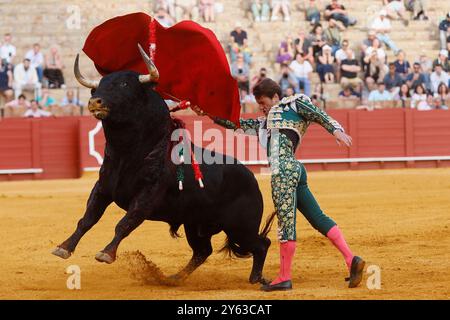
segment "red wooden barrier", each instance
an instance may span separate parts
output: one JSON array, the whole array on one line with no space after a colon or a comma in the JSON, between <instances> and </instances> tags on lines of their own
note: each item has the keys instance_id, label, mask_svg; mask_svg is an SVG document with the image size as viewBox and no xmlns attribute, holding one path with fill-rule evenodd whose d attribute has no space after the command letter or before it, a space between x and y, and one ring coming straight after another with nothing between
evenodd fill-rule
<instances>
[{"instance_id":1,"label":"red wooden barrier","mask_svg":"<svg viewBox=\"0 0 450 320\"><path fill-rule=\"evenodd\" d=\"M308 131L297 154L298 158L303 160L309 170L336 170L450 166L450 112L441 110L422 112L414 110L387 109L370 112L351 110L331 110L329 113L344 126L353 139L354 144L352 148L338 147L333 137L318 125L312 125ZM0 122L0 180L74 178L80 176L83 171L95 170L100 166L105 142L103 132L98 121L90 117L66 117L62 118L32 119L6 119ZM228 133L204 117L183 117L189 131L192 135L197 127L202 127L200 137L209 138L205 141L192 138L197 144L228 153L233 150L240 160L248 163L253 170L258 170L266 159L265 152L256 142L256 138ZM239 154L237 141L246 142L243 153ZM222 133L226 140L214 140L218 133ZM212 128L216 129L208 136L204 130ZM413 157L435 157L429 160ZM246 117L255 117L258 115L246 115Z\"/></svg>"}]
</instances>

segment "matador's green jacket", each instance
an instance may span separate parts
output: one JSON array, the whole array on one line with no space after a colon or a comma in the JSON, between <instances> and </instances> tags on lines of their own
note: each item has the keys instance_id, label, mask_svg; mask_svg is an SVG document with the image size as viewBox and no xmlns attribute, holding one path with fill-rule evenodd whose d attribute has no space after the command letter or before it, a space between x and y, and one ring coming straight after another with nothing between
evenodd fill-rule
<instances>
[{"instance_id":1,"label":"matador's green jacket","mask_svg":"<svg viewBox=\"0 0 450 320\"><path fill-rule=\"evenodd\" d=\"M272 174L271 180L272 188L272 197L277 211L280 241L295 240L295 216L297 204L297 189L304 167L295 157L295 150L312 121L319 124L331 134L336 130L344 131L341 125L321 109L313 105L309 97L302 94L297 94L283 99L269 111L267 118L263 117L256 119L240 119L240 128L247 134L257 134L261 143L268 146L268 157ZM237 126L232 122L214 117L216 123L230 129L237 130ZM320 219L325 222L323 226L318 226L319 232L326 233L334 223L331 219L324 219ZM317 206L319 212L313 215L317 216L323 214ZM294 137L299 139L292 139L292 132Z\"/></svg>"}]
</instances>

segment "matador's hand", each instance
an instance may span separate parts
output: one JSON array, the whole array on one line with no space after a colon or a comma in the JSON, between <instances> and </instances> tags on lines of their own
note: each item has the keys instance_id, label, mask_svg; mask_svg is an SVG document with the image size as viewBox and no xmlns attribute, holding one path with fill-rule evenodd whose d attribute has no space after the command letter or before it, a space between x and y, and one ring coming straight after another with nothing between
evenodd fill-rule
<instances>
[{"instance_id":1,"label":"matador's hand","mask_svg":"<svg viewBox=\"0 0 450 320\"><path fill-rule=\"evenodd\" d=\"M196 106L191 106L191 109L199 116L203 116L207 114L202 110L202 108L201 110L199 106L195 105Z\"/></svg>"},{"instance_id":2,"label":"matador's hand","mask_svg":"<svg viewBox=\"0 0 450 320\"><path fill-rule=\"evenodd\" d=\"M340 146L342 145L341 143L345 144L348 148L349 147L352 145L352 140L351 136L348 135L340 130L335 130L333 134L335 136L337 144Z\"/></svg>"}]
</instances>

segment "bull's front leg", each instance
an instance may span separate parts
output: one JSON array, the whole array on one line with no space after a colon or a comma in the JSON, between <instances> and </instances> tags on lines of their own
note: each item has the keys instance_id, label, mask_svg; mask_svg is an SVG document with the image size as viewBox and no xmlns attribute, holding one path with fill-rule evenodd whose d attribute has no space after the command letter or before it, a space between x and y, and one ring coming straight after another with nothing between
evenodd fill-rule
<instances>
[{"instance_id":1,"label":"bull's front leg","mask_svg":"<svg viewBox=\"0 0 450 320\"><path fill-rule=\"evenodd\" d=\"M110 196L104 194L100 192L101 187L98 181L97 182L92 190L87 203L87 207L84 216L79 221L77 225L75 232L66 240L55 249L52 253L55 255L65 259L69 258L74 251L77 245L86 232L92 228L99 220L102 216L106 209L112 202L112 200Z\"/></svg>"},{"instance_id":2,"label":"bull's front leg","mask_svg":"<svg viewBox=\"0 0 450 320\"><path fill-rule=\"evenodd\" d=\"M100 262L104 262L109 264L114 262L116 259L116 255L118 247L121 241L125 238L141 224L145 220L145 216L143 211L139 209L133 209L128 211L126 215L120 220L115 229L115 235L112 241L101 251L95 256L96 260Z\"/></svg>"}]
</instances>

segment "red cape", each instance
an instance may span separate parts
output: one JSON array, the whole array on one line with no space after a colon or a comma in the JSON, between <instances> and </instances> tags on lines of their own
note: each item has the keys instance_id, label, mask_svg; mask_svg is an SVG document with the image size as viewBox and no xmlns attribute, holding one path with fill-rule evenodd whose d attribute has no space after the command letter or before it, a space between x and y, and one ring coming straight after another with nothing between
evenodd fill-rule
<instances>
[{"instance_id":1,"label":"red cape","mask_svg":"<svg viewBox=\"0 0 450 320\"><path fill-rule=\"evenodd\" d=\"M156 90L165 98L170 99L167 93L182 100L186 100L215 116L227 119L239 125L240 107L239 94L236 80L231 75L230 68L223 49L213 32L192 21L183 21L169 28L162 27L155 19L156 35L156 50L154 62L160 73L160 77ZM149 26L152 18L144 13L134 13L111 19L93 29L86 40L83 50L93 61L100 74L105 75L116 71L130 70L145 74L149 73L136 46L139 42L149 55L150 35Z\"/></svg>"}]
</instances>

